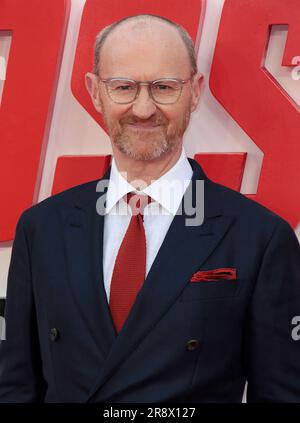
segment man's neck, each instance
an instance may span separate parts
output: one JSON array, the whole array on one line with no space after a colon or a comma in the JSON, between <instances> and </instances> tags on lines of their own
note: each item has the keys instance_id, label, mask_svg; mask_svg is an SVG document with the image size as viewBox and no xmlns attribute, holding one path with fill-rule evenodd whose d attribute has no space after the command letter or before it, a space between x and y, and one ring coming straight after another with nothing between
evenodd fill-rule
<instances>
[{"instance_id":1,"label":"man's neck","mask_svg":"<svg viewBox=\"0 0 300 423\"><path fill-rule=\"evenodd\" d=\"M119 152L114 152L114 157L118 171L125 177L130 184L141 189L142 189L151 184L153 181L158 179L170 169L174 166L179 159L181 155L182 149L182 144L177 149L173 151L168 155L164 155L158 159L147 161L141 161L135 160ZM140 182L144 182L143 183L142 187Z\"/></svg>"}]
</instances>

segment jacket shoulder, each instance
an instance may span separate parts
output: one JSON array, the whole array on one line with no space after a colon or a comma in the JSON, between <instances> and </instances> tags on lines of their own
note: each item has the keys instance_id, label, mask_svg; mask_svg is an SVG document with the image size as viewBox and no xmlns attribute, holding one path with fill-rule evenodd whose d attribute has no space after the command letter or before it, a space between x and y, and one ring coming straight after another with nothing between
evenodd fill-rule
<instances>
[{"instance_id":1,"label":"jacket shoulder","mask_svg":"<svg viewBox=\"0 0 300 423\"><path fill-rule=\"evenodd\" d=\"M213 187L216 196L218 196L225 214L235 215L239 219L245 222L248 222L252 224L256 224L259 226L263 225L274 226L287 226L292 229L289 223L283 218L265 206L239 192L214 182L210 181Z\"/></svg>"},{"instance_id":2,"label":"jacket shoulder","mask_svg":"<svg viewBox=\"0 0 300 423\"><path fill-rule=\"evenodd\" d=\"M71 206L75 204L77 199L82 198L91 198L96 192L96 187L99 179L91 181L73 187L51 196L35 204L23 211L20 217L20 221L25 221L39 218L40 216L49 215L56 211L58 207L67 206Z\"/></svg>"}]
</instances>

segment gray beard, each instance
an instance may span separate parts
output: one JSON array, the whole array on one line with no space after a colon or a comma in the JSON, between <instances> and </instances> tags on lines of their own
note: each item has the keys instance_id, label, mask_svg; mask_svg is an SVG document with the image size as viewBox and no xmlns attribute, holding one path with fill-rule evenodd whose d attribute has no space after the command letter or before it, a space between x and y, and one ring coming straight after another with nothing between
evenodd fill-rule
<instances>
[{"instance_id":1,"label":"gray beard","mask_svg":"<svg viewBox=\"0 0 300 423\"><path fill-rule=\"evenodd\" d=\"M121 134L117 136L113 141L114 145L118 148L118 150L127 156L135 160L144 161L148 161L156 159L167 153L175 150L178 145L179 141L178 139L172 139L168 142L165 137L160 142L155 144L152 148L145 152L137 151L134 146L128 135Z\"/></svg>"}]
</instances>

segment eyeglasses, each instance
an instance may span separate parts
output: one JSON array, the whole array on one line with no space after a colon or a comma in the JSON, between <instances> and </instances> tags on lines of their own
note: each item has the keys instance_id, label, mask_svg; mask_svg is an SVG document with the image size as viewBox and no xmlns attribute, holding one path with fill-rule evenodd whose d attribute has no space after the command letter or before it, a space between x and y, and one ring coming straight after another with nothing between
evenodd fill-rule
<instances>
[{"instance_id":1,"label":"eyeglasses","mask_svg":"<svg viewBox=\"0 0 300 423\"><path fill-rule=\"evenodd\" d=\"M143 85L148 86L148 92L153 101L160 104L172 104L178 101L182 92L183 85L189 81L192 77L186 80L183 80L175 78L163 78L152 81L136 81L131 79L121 78L98 79L106 85L107 92L112 101L119 104L128 104L134 101L137 97L140 91L140 86Z\"/></svg>"}]
</instances>

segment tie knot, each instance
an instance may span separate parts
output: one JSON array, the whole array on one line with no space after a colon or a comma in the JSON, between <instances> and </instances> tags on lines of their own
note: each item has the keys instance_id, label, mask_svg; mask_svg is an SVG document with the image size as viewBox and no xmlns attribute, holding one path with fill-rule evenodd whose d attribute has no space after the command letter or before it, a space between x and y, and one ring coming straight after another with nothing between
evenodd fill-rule
<instances>
[{"instance_id":1,"label":"tie knot","mask_svg":"<svg viewBox=\"0 0 300 423\"><path fill-rule=\"evenodd\" d=\"M149 196L145 194L137 194L133 192L131 192L126 195L125 196L125 200L131 208L133 216L134 215L143 214L144 209L153 199Z\"/></svg>"}]
</instances>

